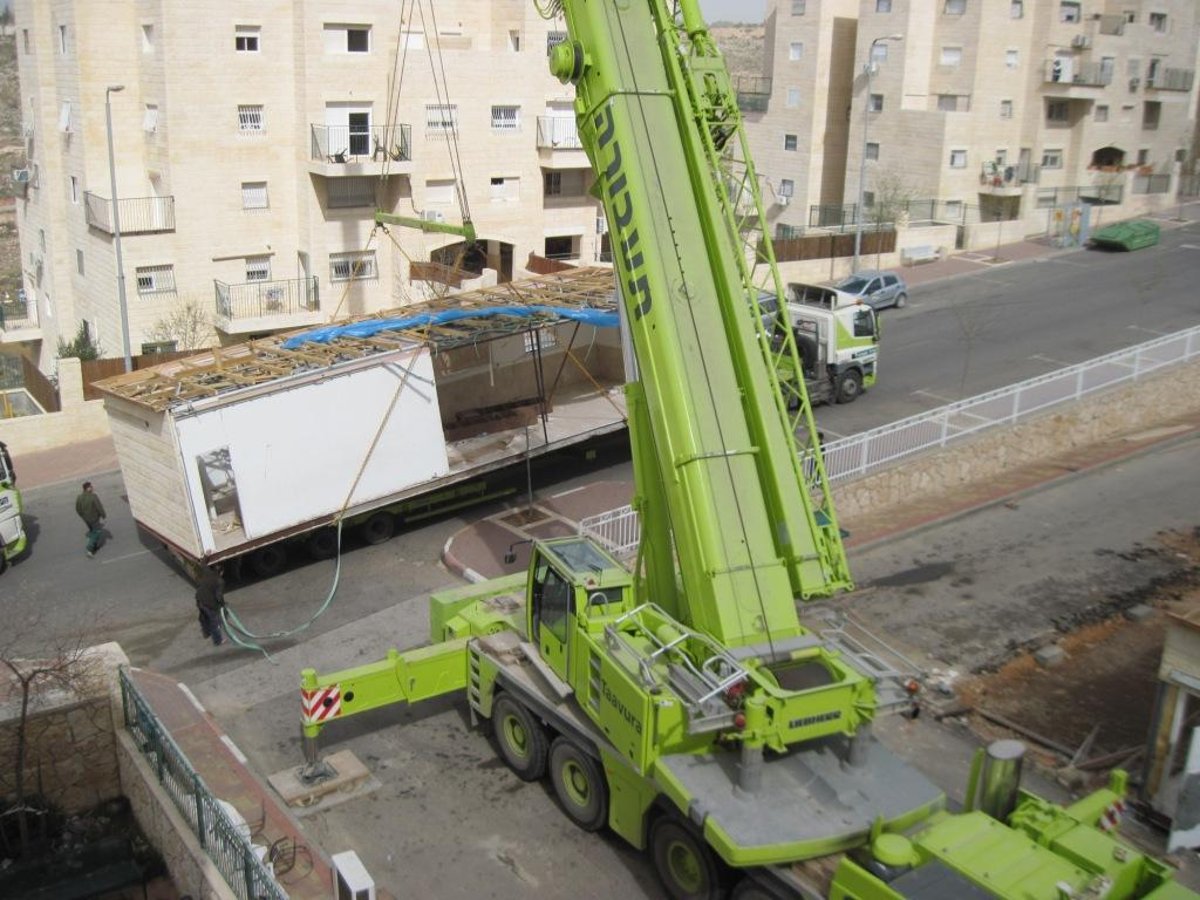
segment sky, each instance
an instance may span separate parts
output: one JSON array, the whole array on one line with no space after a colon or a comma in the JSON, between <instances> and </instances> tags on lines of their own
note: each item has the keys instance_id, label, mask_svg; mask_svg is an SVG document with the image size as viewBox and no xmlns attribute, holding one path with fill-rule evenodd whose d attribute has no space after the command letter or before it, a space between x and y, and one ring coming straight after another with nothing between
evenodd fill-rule
<instances>
[{"instance_id":1,"label":"sky","mask_svg":"<svg viewBox=\"0 0 1200 900\"><path fill-rule=\"evenodd\" d=\"M764 14L765 0L700 0L700 5L706 22L724 21L743 22L762 22Z\"/></svg>"}]
</instances>

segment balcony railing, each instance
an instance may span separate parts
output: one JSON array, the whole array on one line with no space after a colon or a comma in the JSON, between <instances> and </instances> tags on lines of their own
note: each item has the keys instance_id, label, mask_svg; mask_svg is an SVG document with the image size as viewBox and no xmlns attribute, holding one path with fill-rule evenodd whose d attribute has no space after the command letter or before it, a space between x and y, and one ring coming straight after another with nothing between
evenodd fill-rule
<instances>
[{"instance_id":1,"label":"balcony railing","mask_svg":"<svg viewBox=\"0 0 1200 900\"><path fill-rule=\"evenodd\" d=\"M1147 88L1159 90L1182 91L1190 91L1194 81L1194 70L1179 68L1165 68L1156 72L1151 76L1147 78L1146 84Z\"/></svg>"},{"instance_id":2,"label":"balcony railing","mask_svg":"<svg viewBox=\"0 0 1200 900\"><path fill-rule=\"evenodd\" d=\"M119 199L118 206L120 231L122 235L127 235L174 231L175 225L174 196ZM86 225L110 234L114 232L112 220L112 206L110 200L91 192L84 192Z\"/></svg>"},{"instance_id":3,"label":"balcony railing","mask_svg":"<svg viewBox=\"0 0 1200 900\"><path fill-rule=\"evenodd\" d=\"M14 330L33 326L37 324L34 306L26 298L7 301L0 301L0 330Z\"/></svg>"},{"instance_id":4,"label":"balcony railing","mask_svg":"<svg viewBox=\"0 0 1200 900\"><path fill-rule=\"evenodd\" d=\"M1085 63L1072 59L1061 59L1057 58L1045 61L1044 72L1044 82L1091 87L1101 87L1111 83L1113 76L1111 69L1096 63Z\"/></svg>"},{"instance_id":5,"label":"balcony railing","mask_svg":"<svg viewBox=\"0 0 1200 900\"><path fill-rule=\"evenodd\" d=\"M765 76L738 76L735 85L738 108L744 112L765 112L772 92L772 78Z\"/></svg>"},{"instance_id":6,"label":"balcony railing","mask_svg":"<svg viewBox=\"0 0 1200 900\"><path fill-rule=\"evenodd\" d=\"M319 307L319 294L318 277L230 284L215 280L216 308L218 316L229 320L278 316L317 311Z\"/></svg>"},{"instance_id":7,"label":"balcony railing","mask_svg":"<svg viewBox=\"0 0 1200 900\"><path fill-rule=\"evenodd\" d=\"M574 117L541 116L537 118L537 145L539 149L545 148L556 149L581 149L582 147Z\"/></svg>"},{"instance_id":8,"label":"balcony railing","mask_svg":"<svg viewBox=\"0 0 1200 900\"><path fill-rule=\"evenodd\" d=\"M1028 163L1011 165L992 162L985 162L981 168L981 185L993 188L1018 188L1027 183L1037 183L1040 178L1040 166Z\"/></svg>"},{"instance_id":9,"label":"balcony railing","mask_svg":"<svg viewBox=\"0 0 1200 900\"><path fill-rule=\"evenodd\" d=\"M311 128L311 152L313 160L332 163L397 162L411 162L411 126L406 124L362 127L318 125L314 124Z\"/></svg>"}]
</instances>

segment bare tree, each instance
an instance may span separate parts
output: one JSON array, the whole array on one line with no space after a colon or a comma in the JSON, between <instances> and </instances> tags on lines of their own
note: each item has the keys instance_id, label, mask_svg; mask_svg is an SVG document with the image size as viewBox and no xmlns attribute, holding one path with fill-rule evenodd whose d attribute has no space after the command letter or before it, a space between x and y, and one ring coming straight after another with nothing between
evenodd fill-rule
<instances>
[{"instance_id":1,"label":"bare tree","mask_svg":"<svg viewBox=\"0 0 1200 900\"><path fill-rule=\"evenodd\" d=\"M0 648L0 673L7 669L7 685L0 685L0 689L9 694L19 693L19 712L13 762L13 803L2 815L15 815L17 819L21 853L26 856L30 849L30 816L43 812L31 805L26 776L29 748L29 710L39 697L56 690L78 695L88 693L94 688L96 675L93 657L89 657L81 639L57 645L46 657L25 660L16 654L15 647L20 643L18 635L10 634L7 646Z\"/></svg>"},{"instance_id":2,"label":"bare tree","mask_svg":"<svg viewBox=\"0 0 1200 900\"><path fill-rule=\"evenodd\" d=\"M919 191L911 180L903 173L891 168L883 167L875 172L872 184L874 195L869 214L875 225L876 235L877 261L876 269L880 267L881 244L878 235L886 223L895 223L899 220L907 221L910 204L918 197Z\"/></svg>"},{"instance_id":3,"label":"bare tree","mask_svg":"<svg viewBox=\"0 0 1200 900\"><path fill-rule=\"evenodd\" d=\"M211 344L215 335L212 315L196 301L188 300L180 303L154 325L147 335L152 341L159 343L174 343L179 350L203 349Z\"/></svg>"}]
</instances>

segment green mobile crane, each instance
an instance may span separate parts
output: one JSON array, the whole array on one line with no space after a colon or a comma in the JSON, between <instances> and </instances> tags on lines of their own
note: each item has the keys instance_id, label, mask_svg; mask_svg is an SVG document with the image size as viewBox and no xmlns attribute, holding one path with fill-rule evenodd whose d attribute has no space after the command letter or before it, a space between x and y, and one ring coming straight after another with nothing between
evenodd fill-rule
<instances>
[{"instance_id":1,"label":"green mobile crane","mask_svg":"<svg viewBox=\"0 0 1200 900\"><path fill-rule=\"evenodd\" d=\"M764 324L762 273L778 309L785 309L757 186L727 71L693 0L679 0L676 12L663 0L559 0L548 12L565 14L569 38L551 52L551 70L576 88L576 117L610 224L631 376L627 396L642 540L632 572L586 538L565 538L533 543L528 571L431 597L431 645L338 673L302 673L306 750L314 763L319 730L340 717L462 690L475 719L490 722L501 757L524 780L549 776L566 815L583 829L609 828L650 855L669 895L681 898L784 896L897 897L904 873L948 873L983 896L1082 897L1119 868L1120 897L1142 896L1168 879L1132 849L1095 861L1084 851L1047 849L1073 824L1104 837L1087 819L1106 793L1081 812L1047 807L1036 824L1056 823L1045 840L978 811L949 817L943 792L871 737L871 722L890 703L912 704L905 691L890 692L871 662L803 627L796 603L852 588L792 327L782 320ZM1010 877L990 893L980 860L1005 867ZM1013 873L1009 863L1042 857L1057 865ZM954 839L978 849L960 864ZM1010 840L979 843L994 828ZM966 897L954 891L911 896Z\"/></svg>"}]
</instances>

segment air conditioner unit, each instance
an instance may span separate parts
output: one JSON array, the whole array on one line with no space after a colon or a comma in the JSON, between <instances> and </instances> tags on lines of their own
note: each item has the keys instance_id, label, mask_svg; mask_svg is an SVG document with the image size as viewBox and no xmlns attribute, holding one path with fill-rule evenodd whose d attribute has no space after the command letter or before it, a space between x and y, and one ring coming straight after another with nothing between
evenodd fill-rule
<instances>
[{"instance_id":1,"label":"air conditioner unit","mask_svg":"<svg viewBox=\"0 0 1200 900\"><path fill-rule=\"evenodd\" d=\"M332 855L332 860L335 872L333 900L376 900L376 888L373 880L354 851L346 851Z\"/></svg>"},{"instance_id":2,"label":"air conditioner unit","mask_svg":"<svg viewBox=\"0 0 1200 900\"><path fill-rule=\"evenodd\" d=\"M777 202L779 206L786 206L789 204L791 197L788 195L779 195L777 198Z\"/></svg>"},{"instance_id":3,"label":"air conditioner unit","mask_svg":"<svg viewBox=\"0 0 1200 900\"><path fill-rule=\"evenodd\" d=\"M439 210L424 210L421 217L424 221L430 222L443 223L445 220L444 214Z\"/></svg>"},{"instance_id":4,"label":"air conditioner unit","mask_svg":"<svg viewBox=\"0 0 1200 900\"><path fill-rule=\"evenodd\" d=\"M1129 89L1132 91L1137 90L1141 82L1140 78L1136 77L1132 77L1129 81Z\"/></svg>"},{"instance_id":5,"label":"air conditioner unit","mask_svg":"<svg viewBox=\"0 0 1200 900\"><path fill-rule=\"evenodd\" d=\"M30 170L26 168L21 169L15 169L12 173L12 179L15 183L22 184L26 184L30 182L31 176Z\"/></svg>"},{"instance_id":6,"label":"air conditioner unit","mask_svg":"<svg viewBox=\"0 0 1200 900\"><path fill-rule=\"evenodd\" d=\"M1086 49L1090 47L1092 42L1090 36L1083 34L1078 34L1073 37L1071 43L1072 47L1078 49Z\"/></svg>"}]
</instances>

